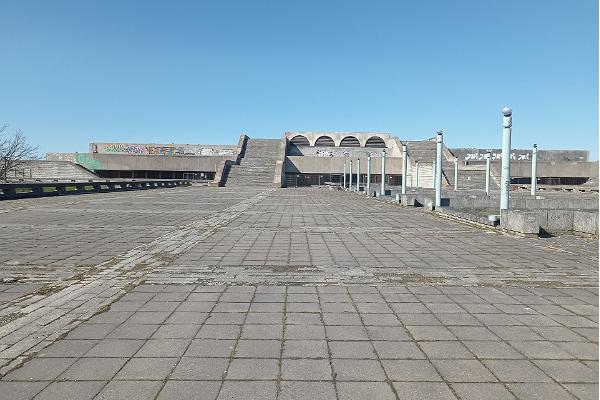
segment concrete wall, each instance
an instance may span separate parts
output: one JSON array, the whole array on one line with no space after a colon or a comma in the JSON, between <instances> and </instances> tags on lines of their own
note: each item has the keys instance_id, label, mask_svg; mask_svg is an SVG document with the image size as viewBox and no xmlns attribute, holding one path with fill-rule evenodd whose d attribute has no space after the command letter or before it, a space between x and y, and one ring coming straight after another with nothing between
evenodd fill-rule
<instances>
[{"instance_id":1,"label":"concrete wall","mask_svg":"<svg viewBox=\"0 0 600 400\"><path fill-rule=\"evenodd\" d=\"M361 157L367 157L369 153L373 156L380 156L384 149L382 148L349 147L330 147L320 146L316 147L310 146L301 146L289 145L287 151L287 156L304 156L327 157L348 157L352 158Z\"/></svg>"},{"instance_id":2,"label":"concrete wall","mask_svg":"<svg viewBox=\"0 0 600 400\"><path fill-rule=\"evenodd\" d=\"M560 162L569 161L589 161L589 151L583 150L538 150L538 161L556 161ZM451 152L461 160L470 161L484 160L488 150L491 150L492 161L496 159L500 160L502 151L501 149L489 149L467 148L450 148ZM532 149L512 149L511 154L511 160L518 161L530 161L531 159Z\"/></svg>"},{"instance_id":3,"label":"concrete wall","mask_svg":"<svg viewBox=\"0 0 600 400\"><path fill-rule=\"evenodd\" d=\"M160 157L139 155L135 156L112 154L93 154L79 153L75 155L75 162L91 170L137 170L160 171L190 171L215 172L220 164L226 160L235 160L235 155L231 156L196 156L192 157L162 156Z\"/></svg>"},{"instance_id":4,"label":"concrete wall","mask_svg":"<svg viewBox=\"0 0 600 400\"><path fill-rule=\"evenodd\" d=\"M335 147L339 147L342 140L346 137L352 136L357 138L361 146L364 147L367 140L372 137L379 137L385 141L386 147L390 148L394 145L392 137L389 133L377 132L334 132L312 131L298 131L296 132L285 132L284 137L289 141L296 136L303 136L308 139L310 146L314 146L317 139L322 136L328 136L334 141Z\"/></svg>"},{"instance_id":5,"label":"concrete wall","mask_svg":"<svg viewBox=\"0 0 600 400\"><path fill-rule=\"evenodd\" d=\"M505 229L524 234L530 234L534 235L545 234L557 234L567 232L572 232L581 233L598 237L598 213L594 212L571 210L508 210L501 213L501 227Z\"/></svg>"},{"instance_id":6,"label":"concrete wall","mask_svg":"<svg viewBox=\"0 0 600 400\"><path fill-rule=\"evenodd\" d=\"M598 162L554 162L556 161L546 162L542 161L537 163L537 177L598 177ZM531 177L531 162L520 162L511 162L511 177ZM497 163L497 168L500 169L500 163Z\"/></svg>"},{"instance_id":7,"label":"concrete wall","mask_svg":"<svg viewBox=\"0 0 600 400\"><path fill-rule=\"evenodd\" d=\"M349 160L341 157L295 156L286 156L285 171L289 173L313 174L326 173L342 174L344 167L344 161L347 161L347 168L349 168ZM395 157L386 157L386 174L399 175L402 173L402 159ZM371 172L374 174L381 174L381 157L371 157ZM361 160L361 173L366 173L367 169L367 156L362 157L353 157L353 171L351 172L356 173L356 162L357 158Z\"/></svg>"},{"instance_id":8,"label":"concrete wall","mask_svg":"<svg viewBox=\"0 0 600 400\"><path fill-rule=\"evenodd\" d=\"M146 144L124 143L90 143L90 153L105 154L145 155L170 156L229 156L235 153L235 146L231 145L214 145L192 144Z\"/></svg>"}]
</instances>

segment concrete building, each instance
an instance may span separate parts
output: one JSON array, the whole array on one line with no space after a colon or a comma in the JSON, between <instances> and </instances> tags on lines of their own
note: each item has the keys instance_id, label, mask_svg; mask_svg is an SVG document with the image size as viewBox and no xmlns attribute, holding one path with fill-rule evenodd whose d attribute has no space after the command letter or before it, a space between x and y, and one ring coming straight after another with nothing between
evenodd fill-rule
<instances>
[{"instance_id":1,"label":"concrete building","mask_svg":"<svg viewBox=\"0 0 600 400\"><path fill-rule=\"evenodd\" d=\"M371 183L375 189L381 182L381 159L385 153L385 173L386 185L399 186L402 178L402 145L407 144L407 186L433 188L433 167L436 151L435 139L416 141L404 141L390 133L374 132L312 132L285 132L280 139L253 139L241 134L236 145L100 143L91 143L88 153L49 153L46 160L67 162L77 165L102 178L150 178L155 179L184 178L210 182L217 186L250 184L281 187L332 184L340 185L344 180L344 166L346 162L346 179L364 188L367 178L367 163L370 155ZM597 187L598 162L589 162L589 152L582 150L539 150L538 155L538 183L542 185L584 185ZM454 186L454 159L459 158L459 187L465 189L483 189L485 185L486 158L489 151L491 162L491 187L498 188L500 173L501 151L497 149L450 148L443 144L443 186ZM531 150L515 150L511 154L511 183L516 185L529 184L531 175ZM28 171L16 171L14 177L35 178L35 168L30 166ZM357 163L360 159L361 169L357 175Z\"/></svg>"}]
</instances>

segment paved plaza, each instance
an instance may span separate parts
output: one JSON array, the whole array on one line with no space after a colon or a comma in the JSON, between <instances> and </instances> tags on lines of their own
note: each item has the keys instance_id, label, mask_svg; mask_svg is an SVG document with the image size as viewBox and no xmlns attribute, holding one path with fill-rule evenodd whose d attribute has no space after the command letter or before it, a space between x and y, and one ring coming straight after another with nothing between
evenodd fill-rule
<instances>
[{"instance_id":1,"label":"paved plaza","mask_svg":"<svg viewBox=\"0 0 600 400\"><path fill-rule=\"evenodd\" d=\"M0 399L529 399L598 399L598 241L570 236L547 238L517 237L439 217L423 209L408 208L353 193L321 188L273 189L189 187L157 190L3 201L0 205L0 304Z\"/></svg>"}]
</instances>

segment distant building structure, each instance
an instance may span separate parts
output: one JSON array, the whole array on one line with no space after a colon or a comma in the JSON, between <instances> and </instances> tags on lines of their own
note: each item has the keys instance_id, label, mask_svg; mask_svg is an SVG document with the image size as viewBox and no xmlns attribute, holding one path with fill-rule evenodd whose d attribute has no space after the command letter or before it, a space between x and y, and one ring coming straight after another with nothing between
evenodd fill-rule
<instances>
[{"instance_id":1,"label":"distant building structure","mask_svg":"<svg viewBox=\"0 0 600 400\"><path fill-rule=\"evenodd\" d=\"M390 133L380 132L347 132L291 131L284 133L279 140L252 139L243 134L235 145L125 143L90 143L88 153L48 153L47 160L73 163L102 178L192 179L210 181L216 185L227 185L231 170L235 177L230 183L239 179L249 180L253 174L260 177L257 181L276 186L319 185L327 183L340 184L343 180L344 163L347 163L346 178L363 185L366 181L367 161L370 155L371 184L378 185L381 179L381 155L386 154L386 185L399 186L402 178L402 145L406 144L408 149L407 170L407 185L412 186L433 187L433 166L436 150L435 140L404 141ZM546 150L542 148L538 153L538 183L552 185L589 185L597 187L598 162L589 162L589 152L585 150ZM458 157L460 167L459 188L484 188L486 155L490 150L492 187L498 187L501 156L501 149L449 148L443 145L443 180L445 185L453 185L454 158ZM531 149L514 149L511 154L511 184L527 184L531 173ZM360 174L349 170L349 160L360 161L361 167ZM31 167L29 177L34 178Z\"/></svg>"}]
</instances>

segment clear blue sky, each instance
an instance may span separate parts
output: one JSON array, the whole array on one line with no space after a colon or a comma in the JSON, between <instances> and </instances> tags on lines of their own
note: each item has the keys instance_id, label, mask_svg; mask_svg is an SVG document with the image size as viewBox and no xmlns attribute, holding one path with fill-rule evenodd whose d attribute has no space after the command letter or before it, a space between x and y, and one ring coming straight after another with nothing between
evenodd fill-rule
<instances>
[{"instance_id":1,"label":"clear blue sky","mask_svg":"<svg viewBox=\"0 0 600 400\"><path fill-rule=\"evenodd\" d=\"M285 130L332 130L385 131L411 140L431 137L440 128L446 129L446 143L452 147L501 147L501 107L506 104L514 108L513 147L528 148L536 141L542 149L573 148L591 150L592 159L598 159L598 4L596 0L547 0L307 1L98 1L48 1L4 0L1 4L0 122L22 130L43 151L86 151L90 141L234 144L242 131L253 137L280 137Z\"/></svg>"}]
</instances>

